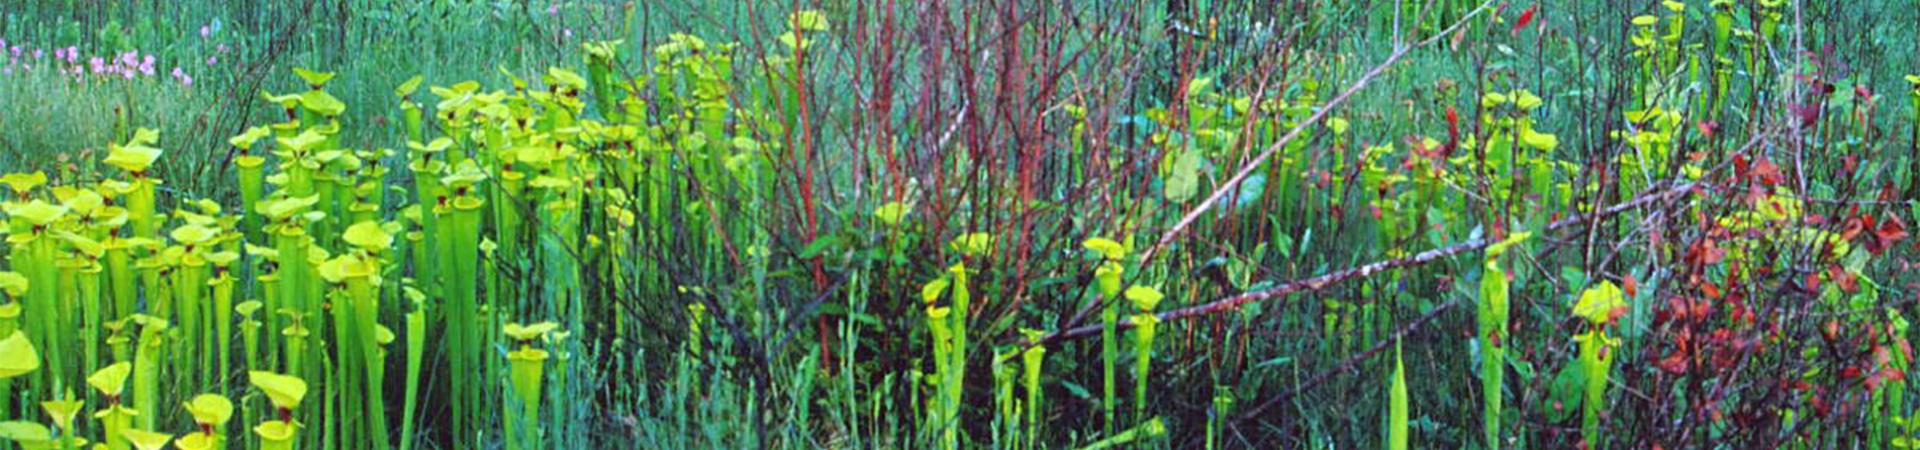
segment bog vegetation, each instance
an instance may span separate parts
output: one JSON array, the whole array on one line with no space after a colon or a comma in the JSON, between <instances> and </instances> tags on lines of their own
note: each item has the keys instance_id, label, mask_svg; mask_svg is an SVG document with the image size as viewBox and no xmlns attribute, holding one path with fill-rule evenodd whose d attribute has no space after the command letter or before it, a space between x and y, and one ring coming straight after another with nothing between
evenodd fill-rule
<instances>
[{"instance_id":1,"label":"bog vegetation","mask_svg":"<svg viewBox=\"0 0 1920 450\"><path fill-rule=\"evenodd\" d=\"M21 0L0 13L0 236L0 449L843 448L1920 448L1919 402L1906 388L1915 247L1905 225L1920 213L1920 10L1908 1L1023 1L316 1L208 2Z\"/></svg>"}]
</instances>

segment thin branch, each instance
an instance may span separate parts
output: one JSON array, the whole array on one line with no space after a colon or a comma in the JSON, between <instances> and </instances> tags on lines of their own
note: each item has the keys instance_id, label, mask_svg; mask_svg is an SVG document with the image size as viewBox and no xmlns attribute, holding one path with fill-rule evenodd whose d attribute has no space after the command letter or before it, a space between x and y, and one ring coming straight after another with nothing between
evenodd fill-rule
<instances>
[{"instance_id":1,"label":"thin branch","mask_svg":"<svg viewBox=\"0 0 1920 450\"><path fill-rule=\"evenodd\" d=\"M1494 1L1488 0L1445 29L1412 45L1396 45L1396 49L1381 63L1372 68L1345 90L1320 107L1313 115L1293 127L1284 135L1251 160L1247 161L1233 176L1223 183L1205 199L1195 206L1179 221L1142 253L1140 264L1146 264L1180 233L1206 212L1210 206L1234 191L1239 184L1262 164L1303 134L1305 130L1319 123L1345 102L1413 50L1436 42L1442 37L1452 34L1493 5ZM1116 300L1096 297L1095 301L1075 313L1063 326L1068 327L1076 326L1094 311L1104 307L1106 302ZM1081 326L1073 330L1087 330L1089 326Z\"/></svg>"},{"instance_id":2,"label":"thin branch","mask_svg":"<svg viewBox=\"0 0 1920 450\"><path fill-rule=\"evenodd\" d=\"M1157 315L1161 322L1177 320L1235 310L1247 304L1301 292L1311 292L1321 290L1342 282L1404 267L1417 266L1458 255L1481 250L1495 242L1485 237L1423 252L1404 258L1380 261L1337 271L1310 278L1291 281L1269 289L1244 293L1203 304L1167 311ZM1676 198L1702 187L1699 183L1690 182L1650 188L1630 200L1590 213L1571 217L1554 222L1545 227L1544 232L1552 232L1562 229L1597 222L1618 214ZM1047 335L1036 342L1023 343L1024 347L1057 343L1097 335L1101 332L1102 325L1086 325ZM1122 319L1115 325L1120 329L1131 329L1134 325L1131 319Z\"/></svg>"},{"instance_id":3,"label":"thin branch","mask_svg":"<svg viewBox=\"0 0 1920 450\"><path fill-rule=\"evenodd\" d=\"M1436 306L1425 314L1398 329L1387 338L1380 341L1370 348L1341 361L1329 369L1315 374L1289 390L1268 399L1251 408L1244 410L1228 422L1235 423L1254 417L1275 405L1288 401L1302 392L1310 390L1340 374L1353 372L1360 362L1370 358L1398 342L1406 336L1436 319L1443 313L1458 305L1463 297L1455 296L1448 301Z\"/></svg>"},{"instance_id":4,"label":"thin branch","mask_svg":"<svg viewBox=\"0 0 1920 450\"><path fill-rule=\"evenodd\" d=\"M1316 125L1330 115L1355 94L1413 50L1430 44L1453 33L1493 5L1493 1L1487 1L1468 13L1448 28L1410 46L1400 45L1381 63L1372 68L1345 90L1320 107L1313 115L1291 128L1288 132L1253 159L1244 163L1238 171L1204 200L1193 206L1189 212L1142 254L1141 260L1143 264L1149 261L1181 232L1205 213L1211 205L1235 190L1238 185L1262 164L1304 133L1306 129Z\"/></svg>"}]
</instances>

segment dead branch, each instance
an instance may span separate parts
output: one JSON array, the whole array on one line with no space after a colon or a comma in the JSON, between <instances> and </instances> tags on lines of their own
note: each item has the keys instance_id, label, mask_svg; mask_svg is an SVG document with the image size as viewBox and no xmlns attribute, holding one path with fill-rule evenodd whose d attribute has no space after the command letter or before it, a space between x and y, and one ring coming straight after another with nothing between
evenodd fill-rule
<instances>
[{"instance_id":1,"label":"dead branch","mask_svg":"<svg viewBox=\"0 0 1920 450\"><path fill-rule=\"evenodd\" d=\"M1370 358L1398 342L1407 335L1436 319L1443 313L1458 305L1462 297L1456 296L1435 307L1418 318L1396 330L1389 337L1378 342L1372 347L1346 358L1327 370L1319 372L1290 389L1236 415L1228 422L1237 423L1256 416L1275 405L1289 401L1300 393L1310 390L1340 374L1353 372L1360 362Z\"/></svg>"},{"instance_id":2,"label":"dead branch","mask_svg":"<svg viewBox=\"0 0 1920 450\"><path fill-rule=\"evenodd\" d=\"M1161 322L1177 320L1235 310L1247 304L1301 292L1317 291L1342 282L1394 269L1421 265L1462 254L1481 250L1495 242L1485 237L1423 252L1407 257L1370 263L1309 278L1291 281L1272 288L1244 293L1202 304L1167 311L1157 315ZM1547 225L1543 231L1549 233L1579 225L1595 223L1624 212L1648 206L1657 202L1669 201L1700 188L1700 183L1680 183L1662 182L1629 200L1591 213L1566 218ZM1072 328L1045 336L1037 342L1027 342L1022 346L1047 345L1101 334L1102 325L1096 324ZM1131 319L1123 319L1116 323L1118 329L1131 329L1134 325Z\"/></svg>"},{"instance_id":3,"label":"dead branch","mask_svg":"<svg viewBox=\"0 0 1920 450\"><path fill-rule=\"evenodd\" d=\"M1372 68L1346 89L1323 105L1310 117L1294 126L1284 135L1251 160L1245 162L1234 175L1223 183L1205 199L1191 208L1174 226L1166 231L1154 244L1142 253L1141 260L1143 264L1151 260L1161 249L1206 212L1211 205L1232 192L1239 184L1262 164L1304 133L1306 129L1316 125L1330 115L1355 94L1413 50L1430 44L1456 31L1493 5L1493 1L1487 1L1468 13L1446 29L1411 45L1397 45L1395 49L1384 61Z\"/></svg>"}]
</instances>

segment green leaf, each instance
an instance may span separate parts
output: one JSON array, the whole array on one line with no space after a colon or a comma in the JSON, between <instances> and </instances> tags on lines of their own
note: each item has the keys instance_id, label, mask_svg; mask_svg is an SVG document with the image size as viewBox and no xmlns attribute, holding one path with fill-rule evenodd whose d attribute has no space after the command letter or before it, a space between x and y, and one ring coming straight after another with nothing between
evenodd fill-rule
<instances>
[{"instance_id":1,"label":"green leaf","mask_svg":"<svg viewBox=\"0 0 1920 450\"><path fill-rule=\"evenodd\" d=\"M211 425L224 425L231 416L234 407L230 400L224 396L216 394L201 394L182 404L188 410L197 423Z\"/></svg>"},{"instance_id":2,"label":"green leaf","mask_svg":"<svg viewBox=\"0 0 1920 450\"><path fill-rule=\"evenodd\" d=\"M547 74L542 79L550 85L554 85L570 87L576 89L582 89L586 87L587 81L577 73L566 69L555 67L550 67Z\"/></svg>"},{"instance_id":3,"label":"green leaf","mask_svg":"<svg viewBox=\"0 0 1920 450\"><path fill-rule=\"evenodd\" d=\"M1490 261L1502 254L1509 248L1519 244L1529 238L1531 233L1523 231L1511 234L1504 240L1489 246L1486 251L1487 259Z\"/></svg>"},{"instance_id":4,"label":"green leaf","mask_svg":"<svg viewBox=\"0 0 1920 450\"><path fill-rule=\"evenodd\" d=\"M1095 237L1086 240L1083 244L1084 248L1100 252L1107 260L1118 260L1123 259L1127 256L1131 249L1125 245L1113 240L1099 237Z\"/></svg>"},{"instance_id":5,"label":"green leaf","mask_svg":"<svg viewBox=\"0 0 1920 450\"><path fill-rule=\"evenodd\" d=\"M121 431L121 438L130 443L137 449L142 450L160 450L175 437L170 434L161 433L138 429L126 429Z\"/></svg>"},{"instance_id":6,"label":"green leaf","mask_svg":"<svg viewBox=\"0 0 1920 450\"><path fill-rule=\"evenodd\" d=\"M30 225L41 226L49 225L63 217L69 211L66 206L52 204L36 199L28 203L24 204L7 203L5 210L7 215L21 219Z\"/></svg>"},{"instance_id":7,"label":"green leaf","mask_svg":"<svg viewBox=\"0 0 1920 450\"><path fill-rule=\"evenodd\" d=\"M228 140L229 144L234 146L243 150L249 150L258 141L271 135L272 129L265 126L257 126L249 128L239 135L234 136Z\"/></svg>"},{"instance_id":8,"label":"green leaf","mask_svg":"<svg viewBox=\"0 0 1920 450\"><path fill-rule=\"evenodd\" d=\"M897 225L908 212L905 204L898 202L890 202L877 208L874 212L875 217L883 223L889 226Z\"/></svg>"},{"instance_id":9,"label":"green leaf","mask_svg":"<svg viewBox=\"0 0 1920 450\"><path fill-rule=\"evenodd\" d=\"M124 390L125 381L130 374L132 366L130 362L124 361L104 367L95 371L86 379L87 383L104 395L117 396Z\"/></svg>"},{"instance_id":10,"label":"green leaf","mask_svg":"<svg viewBox=\"0 0 1920 450\"><path fill-rule=\"evenodd\" d=\"M1601 325L1611 320L1614 316L1615 310L1625 307L1621 290L1610 281L1601 281L1600 283L1584 290L1574 308L1574 314L1587 320L1594 325Z\"/></svg>"},{"instance_id":11,"label":"green leaf","mask_svg":"<svg viewBox=\"0 0 1920 450\"><path fill-rule=\"evenodd\" d=\"M1530 147L1544 151L1551 151L1557 148L1559 144L1558 137L1552 134L1542 133L1536 132L1530 129L1523 129L1521 138L1522 143Z\"/></svg>"},{"instance_id":12,"label":"green leaf","mask_svg":"<svg viewBox=\"0 0 1920 450\"><path fill-rule=\"evenodd\" d=\"M1093 398L1092 393L1085 387L1071 381L1061 380L1061 384L1069 393L1077 398L1085 400L1089 400Z\"/></svg>"},{"instance_id":13,"label":"green leaf","mask_svg":"<svg viewBox=\"0 0 1920 450\"><path fill-rule=\"evenodd\" d=\"M1395 366L1391 381L1390 395L1389 426L1388 432L1389 438L1388 446L1389 450L1406 450L1408 446L1408 424L1409 412L1408 390L1404 374L1404 366L1400 348L1396 344Z\"/></svg>"},{"instance_id":14,"label":"green leaf","mask_svg":"<svg viewBox=\"0 0 1920 450\"><path fill-rule=\"evenodd\" d=\"M323 86L336 75L332 72L317 72L303 68L296 67L292 69L295 74L309 85L317 89Z\"/></svg>"},{"instance_id":15,"label":"green leaf","mask_svg":"<svg viewBox=\"0 0 1920 450\"><path fill-rule=\"evenodd\" d=\"M1240 183L1238 191L1235 197L1235 208L1244 210L1257 205L1265 191L1266 177L1262 174L1252 174L1246 178Z\"/></svg>"},{"instance_id":16,"label":"green leaf","mask_svg":"<svg viewBox=\"0 0 1920 450\"><path fill-rule=\"evenodd\" d=\"M343 235L343 240L348 243L364 250L377 253L387 250L392 244L394 240L393 236L385 231L378 222L369 220L356 223L348 228Z\"/></svg>"},{"instance_id":17,"label":"green leaf","mask_svg":"<svg viewBox=\"0 0 1920 450\"><path fill-rule=\"evenodd\" d=\"M1124 294L1135 306L1137 310L1144 312L1149 312L1153 311L1158 302L1162 300L1164 296L1158 289L1152 286L1138 285L1127 288Z\"/></svg>"},{"instance_id":18,"label":"green leaf","mask_svg":"<svg viewBox=\"0 0 1920 450\"><path fill-rule=\"evenodd\" d=\"M38 423L19 421L0 422L0 437L17 442L45 443L52 439L52 434L47 427Z\"/></svg>"},{"instance_id":19,"label":"green leaf","mask_svg":"<svg viewBox=\"0 0 1920 450\"><path fill-rule=\"evenodd\" d=\"M1579 411L1584 397L1585 377L1584 369L1577 364L1568 364L1560 369L1552 381L1550 389L1550 401L1544 408L1549 420L1556 423L1563 422L1571 418L1575 411Z\"/></svg>"},{"instance_id":20,"label":"green leaf","mask_svg":"<svg viewBox=\"0 0 1920 450\"><path fill-rule=\"evenodd\" d=\"M107 164L120 168L128 172L145 172L160 156L163 150L138 142L123 146L116 144L109 144L109 156L103 161Z\"/></svg>"},{"instance_id":21,"label":"green leaf","mask_svg":"<svg viewBox=\"0 0 1920 450\"><path fill-rule=\"evenodd\" d=\"M1543 100L1539 97L1527 90L1515 90L1511 95L1516 107L1524 111L1531 110L1543 104Z\"/></svg>"},{"instance_id":22,"label":"green leaf","mask_svg":"<svg viewBox=\"0 0 1920 450\"><path fill-rule=\"evenodd\" d=\"M792 13L789 19L789 24L792 29L808 32L816 32L828 30L828 24L825 15L816 10L804 10Z\"/></svg>"},{"instance_id":23,"label":"green leaf","mask_svg":"<svg viewBox=\"0 0 1920 450\"><path fill-rule=\"evenodd\" d=\"M25 333L16 329L9 337L0 340L0 379L6 379L32 372L38 369L41 363L39 355Z\"/></svg>"},{"instance_id":24,"label":"green leaf","mask_svg":"<svg viewBox=\"0 0 1920 450\"><path fill-rule=\"evenodd\" d=\"M951 282L949 278L943 276L930 281L926 283L922 286L921 292L922 302L931 304L944 294Z\"/></svg>"},{"instance_id":25,"label":"green leaf","mask_svg":"<svg viewBox=\"0 0 1920 450\"><path fill-rule=\"evenodd\" d=\"M882 326L881 321L875 316L863 313L851 313L846 316L854 321L874 327L878 327Z\"/></svg>"},{"instance_id":26,"label":"green leaf","mask_svg":"<svg viewBox=\"0 0 1920 450\"><path fill-rule=\"evenodd\" d=\"M1165 182L1164 193L1167 200L1174 202L1184 202L1194 197L1198 189L1198 171L1203 160L1199 152L1187 151L1173 156L1175 160L1172 171Z\"/></svg>"},{"instance_id":27,"label":"green leaf","mask_svg":"<svg viewBox=\"0 0 1920 450\"><path fill-rule=\"evenodd\" d=\"M11 173L0 178L0 183L7 184L14 192L23 196L34 188L44 184L48 181L48 177L44 171L38 171L31 173Z\"/></svg>"},{"instance_id":28,"label":"green leaf","mask_svg":"<svg viewBox=\"0 0 1920 450\"><path fill-rule=\"evenodd\" d=\"M799 256L802 259L811 259L827 251L836 246L840 243L838 235L829 235L820 236L803 248Z\"/></svg>"},{"instance_id":29,"label":"green leaf","mask_svg":"<svg viewBox=\"0 0 1920 450\"><path fill-rule=\"evenodd\" d=\"M1505 358L1507 365L1512 368L1521 383L1529 382L1536 376L1533 364L1520 358Z\"/></svg>"},{"instance_id":30,"label":"green leaf","mask_svg":"<svg viewBox=\"0 0 1920 450\"><path fill-rule=\"evenodd\" d=\"M415 92L423 80L423 76L419 75L415 75L402 83L394 90L395 96L404 98L410 96L411 93Z\"/></svg>"},{"instance_id":31,"label":"green leaf","mask_svg":"<svg viewBox=\"0 0 1920 450\"><path fill-rule=\"evenodd\" d=\"M308 128L301 133L292 137L276 137L276 141L280 147L285 147L279 150L298 152L304 152L314 148L314 146L325 141L326 137L322 135L313 128Z\"/></svg>"},{"instance_id":32,"label":"green leaf","mask_svg":"<svg viewBox=\"0 0 1920 450\"><path fill-rule=\"evenodd\" d=\"M1284 356L1280 356L1257 363L1252 367L1257 368L1264 368L1284 364L1291 363L1292 358Z\"/></svg>"},{"instance_id":33,"label":"green leaf","mask_svg":"<svg viewBox=\"0 0 1920 450\"><path fill-rule=\"evenodd\" d=\"M346 105L337 98L325 91L307 91L300 96L300 102L307 109L325 116L337 116L344 112Z\"/></svg>"},{"instance_id":34,"label":"green leaf","mask_svg":"<svg viewBox=\"0 0 1920 450\"><path fill-rule=\"evenodd\" d=\"M1507 276L1500 268L1496 258L1498 249L1490 249L1485 271L1482 275L1478 311L1479 336L1482 359L1481 378L1483 398L1483 432L1487 448L1499 449L1499 433L1502 411L1506 340L1503 331L1507 328L1509 284ZM1517 237L1524 238L1524 233Z\"/></svg>"},{"instance_id":35,"label":"green leaf","mask_svg":"<svg viewBox=\"0 0 1920 450\"><path fill-rule=\"evenodd\" d=\"M265 392L275 406L284 409L297 409L308 390L307 384L304 380L298 377L263 371L250 371L248 380L256 387Z\"/></svg>"},{"instance_id":36,"label":"green leaf","mask_svg":"<svg viewBox=\"0 0 1920 450\"><path fill-rule=\"evenodd\" d=\"M971 256L983 254L990 250L992 245L992 235L982 232L975 232L961 235L953 239L950 243L950 248L965 255Z\"/></svg>"}]
</instances>

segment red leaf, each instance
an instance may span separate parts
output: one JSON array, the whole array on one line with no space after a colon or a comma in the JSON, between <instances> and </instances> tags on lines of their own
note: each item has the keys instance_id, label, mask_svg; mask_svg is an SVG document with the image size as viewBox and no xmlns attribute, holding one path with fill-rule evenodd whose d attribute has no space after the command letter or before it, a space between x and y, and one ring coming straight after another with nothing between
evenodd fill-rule
<instances>
[{"instance_id":1,"label":"red leaf","mask_svg":"<svg viewBox=\"0 0 1920 450\"><path fill-rule=\"evenodd\" d=\"M1668 356L1661 359L1657 364L1661 369L1675 375L1680 375L1686 373L1689 367L1689 363L1688 359L1684 353L1676 351Z\"/></svg>"},{"instance_id":2,"label":"red leaf","mask_svg":"<svg viewBox=\"0 0 1920 450\"><path fill-rule=\"evenodd\" d=\"M1710 313L1709 308L1711 303L1706 299L1695 298L1690 305L1690 313L1695 320L1704 320L1709 318Z\"/></svg>"},{"instance_id":3,"label":"red leaf","mask_svg":"<svg viewBox=\"0 0 1920 450\"><path fill-rule=\"evenodd\" d=\"M1769 186L1776 185L1782 182L1783 176L1778 166L1772 163L1767 158L1761 157L1753 164L1752 171L1753 175L1759 177L1761 182Z\"/></svg>"},{"instance_id":4,"label":"red leaf","mask_svg":"<svg viewBox=\"0 0 1920 450\"><path fill-rule=\"evenodd\" d=\"M1874 219L1870 216L1862 215L1847 219L1840 234L1841 240L1852 241L1864 231L1873 227Z\"/></svg>"},{"instance_id":5,"label":"red leaf","mask_svg":"<svg viewBox=\"0 0 1920 450\"><path fill-rule=\"evenodd\" d=\"M1704 137L1709 138L1713 137L1718 126L1717 121L1696 121L1696 126L1699 131Z\"/></svg>"},{"instance_id":6,"label":"red leaf","mask_svg":"<svg viewBox=\"0 0 1920 450\"><path fill-rule=\"evenodd\" d=\"M1708 264L1716 264L1724 260L1726 252L1725 248L1721 248L1709 241L1705 262Z\"/></svg>"},{"instance_id":7,"label":"red leaf","mask_svg":"<svg viewBox=\"0 0 1920 450\"><path fill-rule=\"evenodd\" d=\"M1856 277L1838 264L1829 265L1828 275L1830 279L1840 287L1843 292L1850 294L1858 292L1858 285Z\"/></svg>"},{"instance_id":8,"label":"red leaf","mask_svg":"<svg viewBox=\"0 0 1920 450\"><path fill-rule=\"evenodd\" d=\"M1816 124L1820 119L1822 112L1822 106L1817 104L1809 106L1807 105L1793 104L1788 106L1789 111L1800 120L1802 127L1810 127ZM1826 90L1830 93L1830 88Z\"/></svg>"},{"instance_id":9,"label":"red leaf","mask_svg":"<svg viewBox=\"0 0 1920 450\"><path fill-rule=\"evenodd\" d=\"M1666 319L1658 321L1664 322L1668 320L1685 321L1688 319L1688 312L1686 300L1680 297L1675 296L1668 299L1666 308L1658 312L1656 316L1657 319Z\"/></svg>"},{"instance_id":10,"label":"red leaf","mask_svg":"<svg viewBox=\"0 0 1920 450\"><path fill-rule=\"evenodd\" d=\"M1510 32L1511 34L1518 34L1521 30L1532 22L1538 10L1539 6L1536 2L1534 5L1523 12L1516 21Z\"/></svg>"},{"instance_id":11,"label":"red leaf","mask_svg":"<svg viewBox=\"0 0 1920 450\"><path fill-rule=\"evenodd\" d=\"M1459 123L1459 118L1456 109L1451 105L1445 110L1445 115L1448 126L1449 140L1441 153L1442 157L1451 157L1452 152L1457 149L1460 138Z\"/></svg>"},{"instance_id":12,"label":"red leaf","mask_svg":"<svg viewBox=\"0 0 1920 450\"><path fill-rule=\"evenodd\" d=\"M1631 311L1625 306L1617 306L1609 311L1609 315L1606 321L1611 322L1615 321L1629 313Z\"/></svg>"},{"instance_id":13,"label":"red leaf","mask_svg":"<svg viewBox=\"0 0 1920 450\"><path fill-rule=\"evenodd\" d=\"M1719 288L1711 282L1701 282L1701 288L1704 294L1709 298L1716 299L1721 298L1722 294Z\"/></svg>"}]
</instances>

